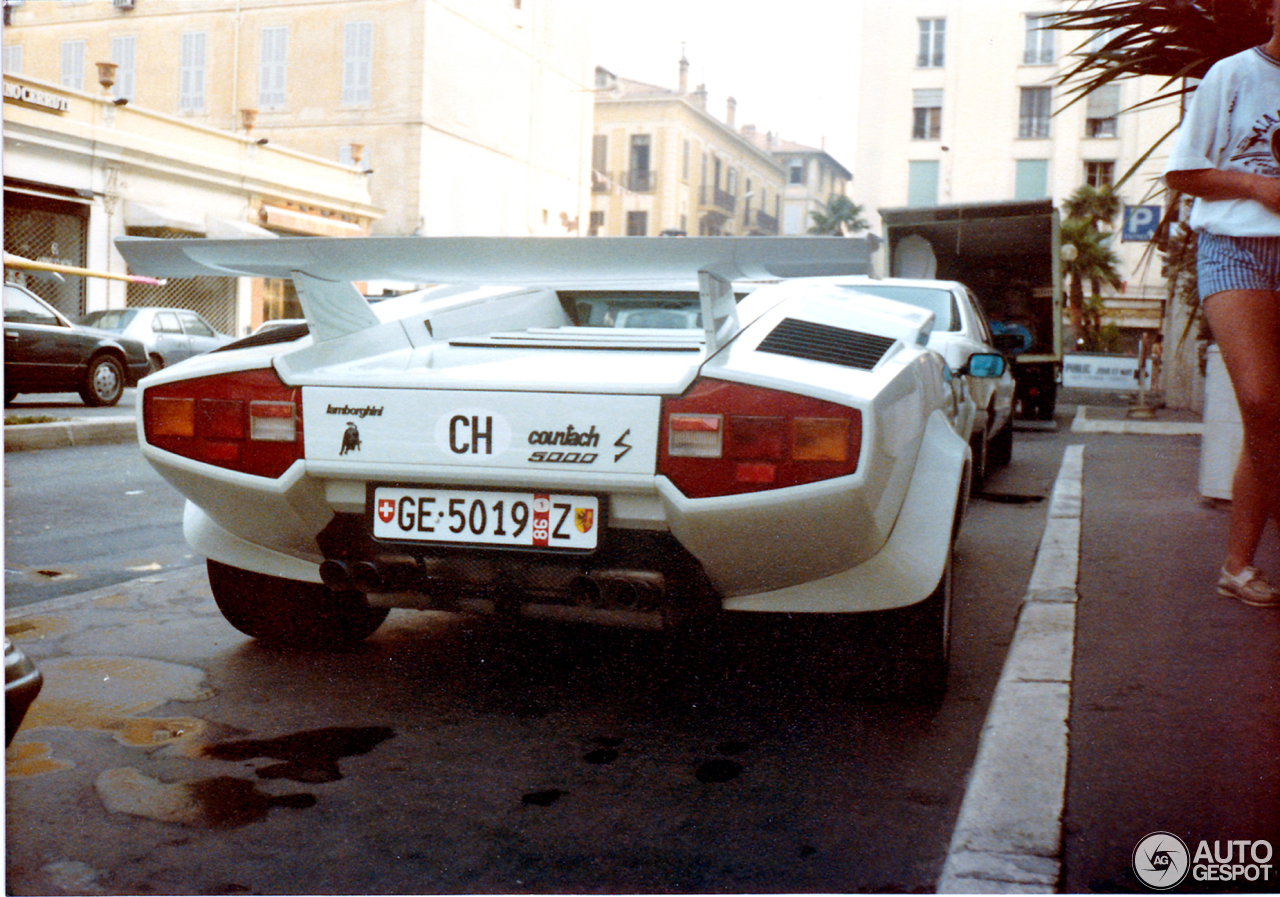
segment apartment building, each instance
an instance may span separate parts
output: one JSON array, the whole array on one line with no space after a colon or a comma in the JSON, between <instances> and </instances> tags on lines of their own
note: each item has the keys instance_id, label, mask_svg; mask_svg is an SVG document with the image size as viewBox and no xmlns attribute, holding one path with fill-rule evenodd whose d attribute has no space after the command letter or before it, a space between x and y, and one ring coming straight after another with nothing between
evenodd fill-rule
<instances>
[{"instance_id":1,"label":"apartment building","mask_svg":"<svg viewBox=\"0 0 1280 897\"><path fill-rule=\"evenodd\" d=\"M376 234L477 235L571 235L590 207L589 157L592 126L589 0L201 0L68 0L10 3L4 33L4 71L50 81L72 90L97 90L96 62L116 64L112 96L135 106L338 162L368 178L373 203L387 212L372 228Z\"/></svg>"},{"instance_id":2,"label":"apartment building","mask_svg":"<svg viewBox=\"0 0 1280 897\"><path fill-rule=\"evenodd\" d=\"M1083 184L1102 186L1116 183L1180 118L1177 101L1125 111L1160 92L1158 79L1129 79L1072 104L1069 89L1059 84L1081 42L1092 36L1046 29L1044 16L1060 8L1047 0L910 0L865 5L859 68L857 179L851 194L879 230L877 209L1050 198L1059 205ZM1160 328L1166 291L1158 260L1146 255L1147 241L1164 208L1158 177L1165 155L1157 151L1117 190L1124 207L1110 245L1120 257L1124 289L1107 298L1108 319L1132 331Z\"/></svg>"},{"instance_id":3,"label":"apartment building","mask_svg":"<svg viewBox=\"0 0 1280 897\"><path fill-rule=\"evenodd\" d=\"M595 130L592 146L592 201L588 233L593 236L718 235L778 235L787 175L781 163L735 130L736 101L728 98L724 121L708 112L705 86L688 91L688 60L680 60L679 88L671 89L623 78L600 67L595 70Z\"/></svg>"},{"instance_id":4,"label":"apartment building","mask_svg":"<svg viewBox=\"0 0 1280 897\"><path fill-rule=\"evenodd\" d=\"M786 170L786 181L782 204L781 233L788 236L806 234L813 225L812 213L825 211L828 202L833 196L847 195L853 179L852 173L822 148L816 148L784 139L773 132L760 133L754 125L744 125L741 131L743 137L757 147L771 154Z\"/></svg>"}]
</instances>

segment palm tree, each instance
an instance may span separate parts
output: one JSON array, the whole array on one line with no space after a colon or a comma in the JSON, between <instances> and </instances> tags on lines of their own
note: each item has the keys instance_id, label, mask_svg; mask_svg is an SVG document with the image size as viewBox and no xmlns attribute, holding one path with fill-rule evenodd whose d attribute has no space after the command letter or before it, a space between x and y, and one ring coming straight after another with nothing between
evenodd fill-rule
<instances>
[{"instance_id":1,"label":"palm tree","mask_svg":"<svg viewBox=\"0 0 1280 897\"><path fill-rule=\"evenodd\" d=\"M830 197L824 210L809 213L815 224L809 228L808 233L819 235L852 235L869 228L869 224L862 216L863 208L844 195L837 194Z\"/></svg>"},{"instance_id":2,"label":"palm tree","mask_svg":"<svg viewBox=\"0 0 1280 897\"><path fill-rule=\"evenodd\" d=\"M1089 185L1082 185L1066 201L1064 208L1068 217L1087 221L1097 230L1109 230L1120 211L1121 201L1109 185L1095 188Z\"/></svg>"},{"instance_id":3,"label":"palm tree","mask_svg":"<svg viewBox=\"0 0 1280 897\"><path fill-rule=\"evenodd\" d=\"M1100 290L1104 284L1116 290L1123 285L1123 279L1116 269L1121 260L1109 246L1110 234L1104 234L1086 218L1068 218L1061 224L1061 238L1064 249L1070 247L1063 255L1063 273L1070 281L1068 297L1072 328L1079 348L1096 349L1104 305ZM1090 293L1086 301L1084 288L1088 282Z\"/></svg>"}]
</instances>

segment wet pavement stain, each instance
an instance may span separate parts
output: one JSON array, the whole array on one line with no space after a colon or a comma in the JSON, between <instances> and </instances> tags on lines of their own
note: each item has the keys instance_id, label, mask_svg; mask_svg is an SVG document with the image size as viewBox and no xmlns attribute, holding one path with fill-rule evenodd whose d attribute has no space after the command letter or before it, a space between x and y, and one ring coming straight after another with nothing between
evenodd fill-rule
<instances>
[{"instance_id":1,"label":"wet pavement stain","mask_svg":"<svg viewBox=\"0 0 1280 897\"><path fill-rule=\"evenodd\" d=\"M699 766L695 774L697 779L704 783L721 783L730 781L738 777L742 771L742 766L734 761L718 758L704 762Z\"/></svg>"},{"instance_id":2,"label":"wet pavement stain","mask_svg":"<svg viewBox=\"0 0 1280 897\"><path fill-rule=\"evenodd\" d=\"M308 793L273 795L262 792L254 782L225 776L172 784L160 782L131 767L106 770L98 776L94 786L108 811L200 828L229 829L243 826L265 817L270 810L277 807L303 809L315 806L316 796Z\"/></svg>"},{"instance_id":3,"label":"wet pavement stain","mask_svg":"<svg viewBox=\"0 0 1280 897\"><path fill-rule=\"evenodd\" d=\"M6 777L11 779L30 777L73 769L76 765L70 761L54 759L52 745L42 742L26 742L12 744L6 751Z\"/></svg>"},{"instance_id":4,"label":"wet pavement stain","mask_svg":"<svg viewBox=\"0 0 1280 897\"><path fill-rule=\"evenodd\" d=\"M557 789L546 789L527 793L521 797L521 802L526 805L541 807L546 807L551 805L568 792Z\"/></svg>"},{"instance_id":5,"label":"wet pavement stain","mask_svg":"<svg viewBox=\"0 0 1280 897\"><path fill-rule=\"evenodd\" d=\"M239 740L223 742L205 747L203 756L226 761L244 761L259 758L281 761L256 770L256 776L266 779L282 778L304 783L322 783L335 781L342 778L337 760L367 753L395 734L390 727L331 727L286 735L272 739Z\"/></svg>"},{"instance_id":6,"label":"wet pavement stain","mask_svg":"<svg viewBox=\"0 0 1280 897\"><path fill-rule=\"evenodd\" d=\"M603 765L611 763L619 757L619 753L616 749L610 748L600 748L591 751L584 755L583 760L589 764L598 765Z\"/></svg>"}]
</instances>

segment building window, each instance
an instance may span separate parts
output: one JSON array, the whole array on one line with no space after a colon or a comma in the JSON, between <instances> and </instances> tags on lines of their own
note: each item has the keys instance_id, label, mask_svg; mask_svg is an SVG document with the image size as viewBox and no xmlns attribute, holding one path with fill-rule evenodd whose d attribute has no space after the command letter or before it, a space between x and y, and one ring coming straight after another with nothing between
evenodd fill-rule
<instances>
[{"instance_id":1,"label":"building window","mask_svg":"<svg viewBox=\"0 0 1280 897\"><path fill-rule=\"evenodd\" d=\"M1086 136L1090 138L1114 138L1117 134L1117 118L1119 113L1120 93L1120 84L1107 84L1090 93L1087 98L1086 125Z\"/></svg>"},{"instance_id":2,"label":"building window","mask_svg":"<svg viewBox=\"0 0 1280 897\"><path fill-rule=\"evenodd\" d=\"M1046 138L1050 137L1051 91L1050 87L1021 87L1019 138Z\"/></svg>"},{"instance_id":3,"label":"building window","mask_svg":"<svg viewBox=\"0 0 1280 897\"><path fill-rule=\"evenodd\" d=\"M945 18L918 19L919 33L919 39L916 66L923 68L943 67L945 57Z\"/></svg>"},{"instance_id":4,"label":"building window","mask_svg":"<svg viewBox=\"0 0 1280 897\"><path fill-rule=\"evenodd\" d=\"M344 41L341 101L343 105L356 105L371 103L371 83L373 22L349 22L344 25Z\"/></svg>"},{"instance_id":5,"label":"building window","mask_svg":"<svg viewBox=\"0 0 1280 897\"><path fill-rule=\"evenodd\" d=\"M1024 63L1030 65L1042 65L1051 64L1055 61L1054 54L1054 32L1051 28L1051 17L1046 15L1027 15L1025 20L1026 30L1024 56Z\"/></svg>"},{"instance_id":6,"label":"building window","mask_svg":"<svg viewBox=\"0 0 1280 897\"><path fill-rule=\"evenodd\" d=\"M73 41L62 41L61 47L60 85L65 88L83 91L85 87L85 67L86 43L82 39Z\"/></svg>"},{"instance_id":7,"label":"building window","mask_svg":"<svg viewBox=\"0 0 1280 897\"><path fill-rule=\"evenodd\" d=\"M916 140L936 140L940 138L942 111L942 89L918 89L913 91L913 123L912 138Z\"/></svg>"},{"instance_id":8,"label":"building window","mask_svg":"<svg viewBox=\"0 0 1280 897\"><path fill-rule=\"evenodd\" d=\"M938 204L938 194L940 163L934 159L927 161L909 161L908 195L907 202L908 206L916 207L921 206L934 206Z\"/></svg>"},{"instance_id":9,"label":"building window","mask_svg":"<svg viewBox=\"0 0 1280 897\"><path fill-rule=\"evenodd\" d=\"M7 74L21 74L22 68L22 45L7 45L3 47L3 72Z\"/></svg>"},{"instance_id":10,"label":"building window","mask_svg":"<svg viewBox=\"0 0 1280 897\"><path fill-rule=\"evenodd\" d=\"M1045 159L1016 160L1015 179L1015 200L1028 200L1041 199L1048 196L1048 176L1049 162Z\"/></svg>"},{"instance_id":11,"label":"building window","mask_svg":"<svg viewBox=\"0 0 1280 897\"><path fill-rule=\"evenodd\" d=\"M260 109L282 109L286 104L287 35L288 31L286 25L263 28L261 32L260 55L259 88L258 104Z\"/></svg>"},{"instance_id":12,"label":"building window","mask_svg":"<svg viewBox=\"0 0 1280 897\"><path fill-rule=\"evenodd\" d=\"M647 134L637 134L631 136L630 147L628 189L639 192L647 192L653 189L652 183L651 160L651 136Z\"/></svg>"},{"instance_id":13,"label":"building window","mask_svg":"<svg viewBox=\"0 0 1280 897\"><path fill-rule=\"evenodd\" d=\"M690 174L691 144L689 140L684 139L682 149L682 160L681 164L682 180L688 182Z\"/></svg>"},{"instance_id":14,"label":"building window","mask_svg":"<svg viewBox=\"0 0 1280 897\"><path fill-rule=\"evenodd\" d=\"M627 236L647 236L647 223L648 213L645 211L631 211L627 213Z\"/></svg>"},{"instance_id":15,"label":"building window","mask_svg":"<svg viewBox=\"0 0 1280 897\"><path fill-rule=\"evenodd\" d=\"M136 37L132 36L113 37L111 44L111 61L117 65L112 93L116 99L134 100L135 96L136 70Z\"/></svg>"},{"instance_id":16,"label":"building window","mask_svg":"<svg viewBox=\"0 0 1280 897\"><path fill-rule=\"evenodd\" d=\"M806 183L806 167L804 159L791 159L788 164L788 183L792 185L802 185Z\"/></svg>"},{"instance_id":17,"label":"building window","mask_svg":"<svg viewBox=\"0 0 1280 897\"><path fill-rule=\"evenodd\" d=\"M588 236L599 236L604 227L605 219L605 215L604 211L591 211L589 217Z\"/></svg>"},{"instance_id":18,"label":"building window","mask_svg":"<svg viewBox=\"0 0 1280 897\"><path fill-rule=\"evenodd\" d=\"M607 135L593 135L592 150L592 165L593 171L601 175L607 175L608 138Z\"/></svg>"},{"instance_id":19,"label":"building window","mask_svg":"<svg viewBox=\"0 0 1280 897\"><path fill-rule=\"evenodd\" d=\"M1091 187L1098 189L1111 186L1114 182L1114 173L1115 165L1114 161L1085 161L1085 181Z\"/></svg>"},{"instance_id":20,"label":"building window","mask_svg":"<svg viewBox=\"0 0 1280 897\"><path fill-rule=\"evenodd\" d=\"M181 35L180 58L179 62L180 70L179 111L185 113L204 113L205 107L206 50L207 38L206 32L188 32Z\"/></svg>"}]
</instances>

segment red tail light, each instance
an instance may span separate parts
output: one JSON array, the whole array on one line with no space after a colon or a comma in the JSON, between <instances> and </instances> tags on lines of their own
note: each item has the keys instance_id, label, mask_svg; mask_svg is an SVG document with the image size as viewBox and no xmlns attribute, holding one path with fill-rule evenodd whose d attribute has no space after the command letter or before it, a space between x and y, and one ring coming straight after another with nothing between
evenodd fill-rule
<instances>
[{"instance_id":1,"label":"red tail light","mask_svg":"<svg viewBox=\"0 0 1280 897\"><path fill-rule=\"evenodd\" d=\"M201 462L257 476L277 478L303 456L301 390L284 384L272 369L259 369L168 383L144 390L143 420L146 439L150 445Z\"/></svg>"},{"instance_id":2,"label":"red tail light","mask_svg":"<svg viewBox=\"0 0 1280 897\"><path fill-rule=\"evenodd\" d=\"M696 382L682 397L663 400L658 470L691 499L788 487L851 474L857 469L861 442L861 415L858 410L826 401L763 388L705 378Z\"/></svg>"}]
</instances>

